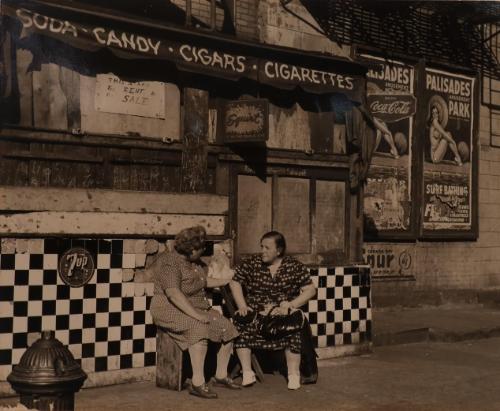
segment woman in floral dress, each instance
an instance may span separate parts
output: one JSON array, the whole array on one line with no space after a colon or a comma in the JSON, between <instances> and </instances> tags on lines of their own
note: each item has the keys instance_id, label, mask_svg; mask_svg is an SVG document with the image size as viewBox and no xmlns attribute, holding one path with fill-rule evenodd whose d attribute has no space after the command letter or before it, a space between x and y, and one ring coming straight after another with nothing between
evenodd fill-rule
<instances>
[{"instance_id":1,"label":"woman in floral dress","mask_svg":"<svg viewBox=\"0 0 500 411\"><path fill-rule=\"evenodd\" d=\"M245 260L236 267L234 277L230 285L240 315L245 316L251 311L263 314L267 313L271 307L279 307L272 312L281 315L286 315L289 309L299 308L309 301L316 293L316 288L312 282L307 267L293 257L286 255L286 242L284 237L280 232L272 231L265 234L261 240L261 253ZM251 367L251 349L285 350L288 372L288 389L300 389L300 357L301 347L300 332L288 336L281 339L267 340L258 332L256 321L246 325L236 324L239 329L240 333L234 344L242 366L243 376L242 386L252 385L255 381L255 375Z\"/></svg>"}]
</instances>

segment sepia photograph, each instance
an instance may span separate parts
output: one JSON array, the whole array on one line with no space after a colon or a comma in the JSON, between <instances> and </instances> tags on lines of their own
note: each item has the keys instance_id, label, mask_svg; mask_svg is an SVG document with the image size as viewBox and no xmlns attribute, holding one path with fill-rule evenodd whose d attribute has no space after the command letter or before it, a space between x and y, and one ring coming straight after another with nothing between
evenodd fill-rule
<instances>
[{"instance_id":1,"label":"sepia photograph","mask_svg":"<svg viewBox=\"0 0 500 411\"><path fill-rule=\"evenodd\" d=\"M0 411L500 411L500 53L500 0L0 0Z\"/></svg>"}]
</instances>

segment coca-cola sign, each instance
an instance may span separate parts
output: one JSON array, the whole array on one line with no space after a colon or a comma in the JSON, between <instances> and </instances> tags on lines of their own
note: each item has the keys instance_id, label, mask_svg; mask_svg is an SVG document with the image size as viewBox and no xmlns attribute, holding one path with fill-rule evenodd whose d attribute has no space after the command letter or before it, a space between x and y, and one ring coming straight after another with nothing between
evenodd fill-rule
<instances>
[{"instance_id":1,"label":"coca-cola sign","mask_svg":"<svg viewBox=\"0 0 500 411\"><path fill-rule=\"evenodd\" d=\"M372 115L388 123L395 122L413 115L416 110L416 99L413 95L407 94L371 94L367 96L368 106Z\"/></svg>"}]
</instances>

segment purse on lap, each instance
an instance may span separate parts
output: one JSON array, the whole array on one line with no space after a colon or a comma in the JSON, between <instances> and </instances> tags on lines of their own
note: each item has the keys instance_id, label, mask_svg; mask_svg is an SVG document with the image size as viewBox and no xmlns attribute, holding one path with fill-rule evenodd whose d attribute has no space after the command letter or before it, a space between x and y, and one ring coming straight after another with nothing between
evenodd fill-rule
<instances>
[{"instance_id":1,"label":"purse on lap","mask_svg":"<svg viewBox=\"0 0 500 411\"><path fill-rule=\"evenodd\" d=\"M265 339L272 340L282 339L283 338L298 332L303 328L305 319L303 312L300 310L295 310L286 315L272 315L273 310L279 307L273 307L268 314L260 318L259 323L259 329L260 333Z\"/></svg>"}]
</instances>

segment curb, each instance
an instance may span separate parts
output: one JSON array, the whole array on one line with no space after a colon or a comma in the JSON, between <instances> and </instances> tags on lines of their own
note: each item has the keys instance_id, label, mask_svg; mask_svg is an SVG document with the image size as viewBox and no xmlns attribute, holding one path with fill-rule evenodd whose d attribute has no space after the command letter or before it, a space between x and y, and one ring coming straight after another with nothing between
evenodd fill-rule
<instances>
[{"instance_id":1,"label":"curb","mask_svg":"<svg viewBox=\"0 0 500 411\"><path fill-rule=\"evenodd\" d=\"M374 334L373 339L373 346L375 347L423 342L458 342L462 341L483 339L496 337L500 337L500 327L496 327L487 329L481 329L469 331L451 331L440 329L430 328L424 327L426 328L411 329L393 333Z\"/></svg>"}]
</instances>

